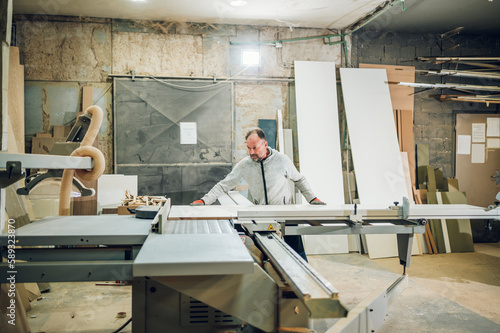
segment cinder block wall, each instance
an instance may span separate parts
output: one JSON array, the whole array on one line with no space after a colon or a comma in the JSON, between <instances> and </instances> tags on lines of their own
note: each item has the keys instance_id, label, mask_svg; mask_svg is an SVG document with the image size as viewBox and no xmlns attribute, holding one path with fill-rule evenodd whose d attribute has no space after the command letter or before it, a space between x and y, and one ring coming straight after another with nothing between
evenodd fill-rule
<instances>
[{"instance_id":1,"label":"cinder block wall","mask_svg":"<svg viewBox=\"0 0 500 333\"><path fill-rule=\"evenodd\" d=\"M359 63L414 66L418 70L445 69L456 69L456 64L433 64L417 61L416 57L457 56L500 56L500 36L486 36L456 35L446 39L441 39L439 34L426 34L383 32L376 29L363 29L353 34L352 66L357 68ZM430 164L435 167L442 168L445 176L454 177L454 111L471 111L500 112L500 104L493 104L488 107L483 103L455 102L441 102L429 95L450 94L463 94L462 92L449 90L429 90L418 93L421 89L415 89L414 135L416 144L429 144ZM456 78L442 78L436 75L428 76L422 75L417 72L415 81L423 83L455 83L481 85L499 85L498 80L460 79ZM458 69L465 69L465 65L460 65Z\"/></svg>"}]
</instances>

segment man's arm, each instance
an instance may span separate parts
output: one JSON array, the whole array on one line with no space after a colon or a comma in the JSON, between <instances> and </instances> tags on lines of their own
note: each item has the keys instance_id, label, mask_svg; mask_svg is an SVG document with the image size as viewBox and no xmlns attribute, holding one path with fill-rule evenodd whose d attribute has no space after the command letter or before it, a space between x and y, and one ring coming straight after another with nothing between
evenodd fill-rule
<instances>
[{"instance_id":1,"label":"man's arm","mask_svg":"<svg viewBox=\"0 0 500 333\"><path fill-rule=\"evenodd\" d=\"M242 179L242 175L238 166L238 163L233 170L222 180L215 185L211 190L200 199L193 202L191 205L210 205L216 201L218 197L230 191L240 183Z\"/></svg>"}]
</instances>

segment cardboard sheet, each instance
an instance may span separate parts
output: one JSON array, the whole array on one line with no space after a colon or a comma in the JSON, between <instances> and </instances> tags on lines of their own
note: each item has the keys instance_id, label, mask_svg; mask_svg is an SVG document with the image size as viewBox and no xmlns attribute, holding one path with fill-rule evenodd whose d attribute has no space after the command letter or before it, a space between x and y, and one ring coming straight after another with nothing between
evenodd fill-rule
<instances>
[{"instance_id":1,"label":"cardboard sheet","mask_svg":"<svg viewBox=\"0 0 500 333\"><path fill-rule=\"evenodd\" d=\"M300 172L306 176L316 196L322 201L332 204L344 204L344 199L339 124L337 102L337 91L335 63L329 62L319 62L295 61L295 77L296 91L298 144ZM305 238L306 253L348 253L348 247L347 236L313 236L314 238ZM320 242L318 237L322 237L322 246L314 246Z\"/></svg>"}]
</instances>

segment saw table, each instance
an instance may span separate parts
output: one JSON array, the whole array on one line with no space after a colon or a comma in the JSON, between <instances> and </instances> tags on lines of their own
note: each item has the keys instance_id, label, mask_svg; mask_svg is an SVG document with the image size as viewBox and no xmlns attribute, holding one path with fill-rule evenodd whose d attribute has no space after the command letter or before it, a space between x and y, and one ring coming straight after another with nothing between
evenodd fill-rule
<instances>
[{"instance_id":1,"label":"saw table","mask_svg":"<svg viewBox=\"0 0 500 333\"><path fill-rule=\"evenodd\" d=\"M396 234L398 238L399 258L404 268L410 266L412 240L415 233L423 233L427 218L464 218L499 219L500 207L486 209L467 205L440 205L412 206L405 199L403 204L385 207L355 205L323 206L300 205L294 206L172 206L168 199L153 220L138 219L133 216L119 216L115 215L48 217L31 223L0 236L0 250L3 257L12 261L1 264L0 281L5 284L14 275L16 282L126 281L132 282L133 332L171 332L204 333L232 330L250 332L260 330L266 332L309 328L312 318L343 318L328 332L374 332L383 324L388 305L407 285L407 275L403 275L381 294L364 301L361 307L348 311L339 299L339 292L282 240L283 235L328 234L364 234L383 233ZM34 161L24 156L22 162L6 154L0 154L0 168L7 169L1 175L3 188L22 177L22 169ZM89 158L66 157L73 167L89 168ZM254 249L262 253L263 262L254 256ZM58 159L57 168L64 167L65 159Z\"/></svg>"}]
</instances>

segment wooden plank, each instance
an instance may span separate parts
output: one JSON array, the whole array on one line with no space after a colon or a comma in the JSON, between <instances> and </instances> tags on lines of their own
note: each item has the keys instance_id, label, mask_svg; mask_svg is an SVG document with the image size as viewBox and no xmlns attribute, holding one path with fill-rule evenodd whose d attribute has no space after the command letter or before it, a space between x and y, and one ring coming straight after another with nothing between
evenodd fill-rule
<instances>
[{"instance_id":1,"label":"wooden plank","mask_svg":"<svg viewBox=\"0 0 500 333\"><path fill-rule=\"evenodd\" d=\"M434 167L430 166L428 166L426 167L427 189L429 191L436 192L437 190L437 185L435 175L435 171Z\"/></svg>"},{"instance_id":2,"label":"wooden plank","mask_svg":"<svg viewBox=\"0 0 500 333\"><path fill-rule=\"evenodd\" d=\"M440 191L440 192L444 192L448 191L448 183L446 178L444 177L443 170L439 168L438 168L434 170L436 185L436 189Z\"/></svg>"},{"instance_id":3,"label":"wooden plank","mask_svg":"<svg viewBox=\"0 0 500 333\"><path fill-rule=\"evenodd\" d=\"M277 135L276 142L277 148L281 153L285 153L284 150L284 134L283 121L282 110L277 110L276 118L277 130ZM290 159L293 160L293 158Z\"/></svg>"},{"instance_id":4,"label":"wooden plank","mask_svg":"<svg viewBox=\"0 0 500 333\"><path fill-rule=\"evenodd\" d=\"M413 110L400 110L400 119L401 129L399 138L402 143L401 151L407 152L408 156L409 167L411 179L411 184L414 185L416 184L416 172L415 149L414 139L413 124Z\"/></svg>"},{"instance_id":5,"label":"wooden plank","mask_svg":"<svg viewBox=\"0 0 500 333\"><path fill-rule=\"evenodd\" d=\"M448 186L448 191L451 192L455 192L459 191L459 186L458 179L447 178Z\"/></svg>"},{"instance_id":6,"label":"wooden plank","mask_svg":"<svg viewBox=\"0 0 500 333\"><path fill-rule=\"evenodd\" d=\"M82 89L82 112L86 110L89 107L93 105L93 87L91 86L84 86Z\"/></svg>"},{"instance_id":7,"label":"wooden plank","mask_svg":"<svg viewBox=\"0 0 500 333\"><path fill-rule=\"evenodd\" d=\"M403 167L405 179L407 187L407 196L410 201L410 202L414 203L412 188L411 178L409 164L408 157L408 153L406 152L401 152L401 156Z\"/></svg>"},{"instance_id":8,"label":"wooden plank","mask_svg":"<svg viewBox=\"0 0 500 333\"><path fill-rule=\"evenodd\" d=\"M470 219L459 219L453 220L447 219L447 230L449 237L451 252L474 252L474 247ZM454 191L456 192L442 192L441 195L443 204L467 204L467 200L465 192Z\"/></svg>"},{"instance_id":9,"label":"wooden plank","mask_svg":"<svg viewBox=\"0 0 500 333\"><path fill-rule=\"evenodd\" d=\"M300 172L306 176L316 196L322 201L332 204L344 204L344 196L340 136L337 103L337 88L335 63L331 62L295 61L295 75L297 114L297 131ZM304 238L306 253L348 253L348 240L346 235L326 235L313 238ZM328 154L324 148L324 143L328 143Z\"/></svg>"},{"instance_id":10,"label":"wooden plank","mask_svg":"<svg viewBox=\"0 0 500 333\"><path fill-rule=\"evenodd\" d=\"M445 253L446 251L443 235L441 224L441 221L437 219L432 219L427 222L430 226L434 240L437 250L438 253ZM434 191L427 191L427 203L430 204L438 204L436 192Z\"/></svg>"},{"instance_id":11,"label":"wooden plank","mask_svg":"<svg viewBox=\"0 0 500 333\"><path fill-rule=\"evenodd\" d=\"M429 223L427 223L425 227L425 234L427 237L431 245L430 244L432 250L433 251L428 253L437 254L438 252L438 250L435 242L432 233Z\"/></svg>"},{"instance_id":12,"label":"wooden plank","mask_svg":"<svg viewBox=\"0 0 500 333\"><path fill-rule=\"evenodd\" d=\"M394 115L397 134L399 146L400 151L403 151L402 132L401 134L402 128L400 110L395 109L393 111Z\"/></svg>"},{"instance_id":13,"label":"wooden plank","mask_svg":"<svg viewBox=\"0 0 500 333\"><path fill-rule=\"evenodd\" d=\"M27 208L24 199L16 193L17 189L20 188L19 183L16 182L6 188L5 209L9 217L10 218L16 220L14 225L16 229L28 224L31 222Z\"/></svg>"},{"instance_id":14,"label":"wooden plank","mask_svg":"<svg viewBox=\"0 0 500 333\"><path fill-rule=\"evenodd\" d=\"M62 137L67 138L72 128L72 126L60 125L55 125L57 126L53 126L53 136L56 137Z\"/></svg>"},{"instance_id":15,"label":"wooden plank","mask_svg":"<svg viewBox=\"0 0 500 333\"><path fill-rule=\"evenodd\" d=\"M292 162L294 161L293 146L293 133L291 129L284 129L283 132L283 140L284 142L283 153L289 157ZM290 180L288 181L292 195L292 201L295 205L297 203L296 196L295 183Z\"/></svg>"},{"instance_id":16,"label":"wooden plank","mask_svg":"<svg viewBox=\"0 0 500 333\"><path fill-rule=\"evenodd\" d=\"M417 149L417 159L416 163L418 167L423 166L428 166L429 164L429 145L427 144L418 144L416 145Z\"/></svg>"},{"instance_id":17,"label":"wooden plank","mask_svg":"<svg viewBox=\"0 0 500 333\"><path fill-rule=\"evenodd\" d=\"M9 122L12 130L9 142L10 147L9 152L25 153L25 143L24 100L24 66L20 65L19 56L19 48L11 46L9 52L9 75L8 98L8 108ZM14 150L13 147L17 147Z\"/></svg>"},{"instance_id":18,"label":"wooden plank","mask_svg":"<svg viewBox=\"0 0 500 333\"><path fill-rule=\"evenodd\" d=\"M441 219L441 225L443 236L445 248L446 253L451 253L451 248L447 225L447 220L443 219ZM441 192L436 192L437 203L439 204L443 204L442 198L441 196Z\"/></svg>"}]
</instances>

